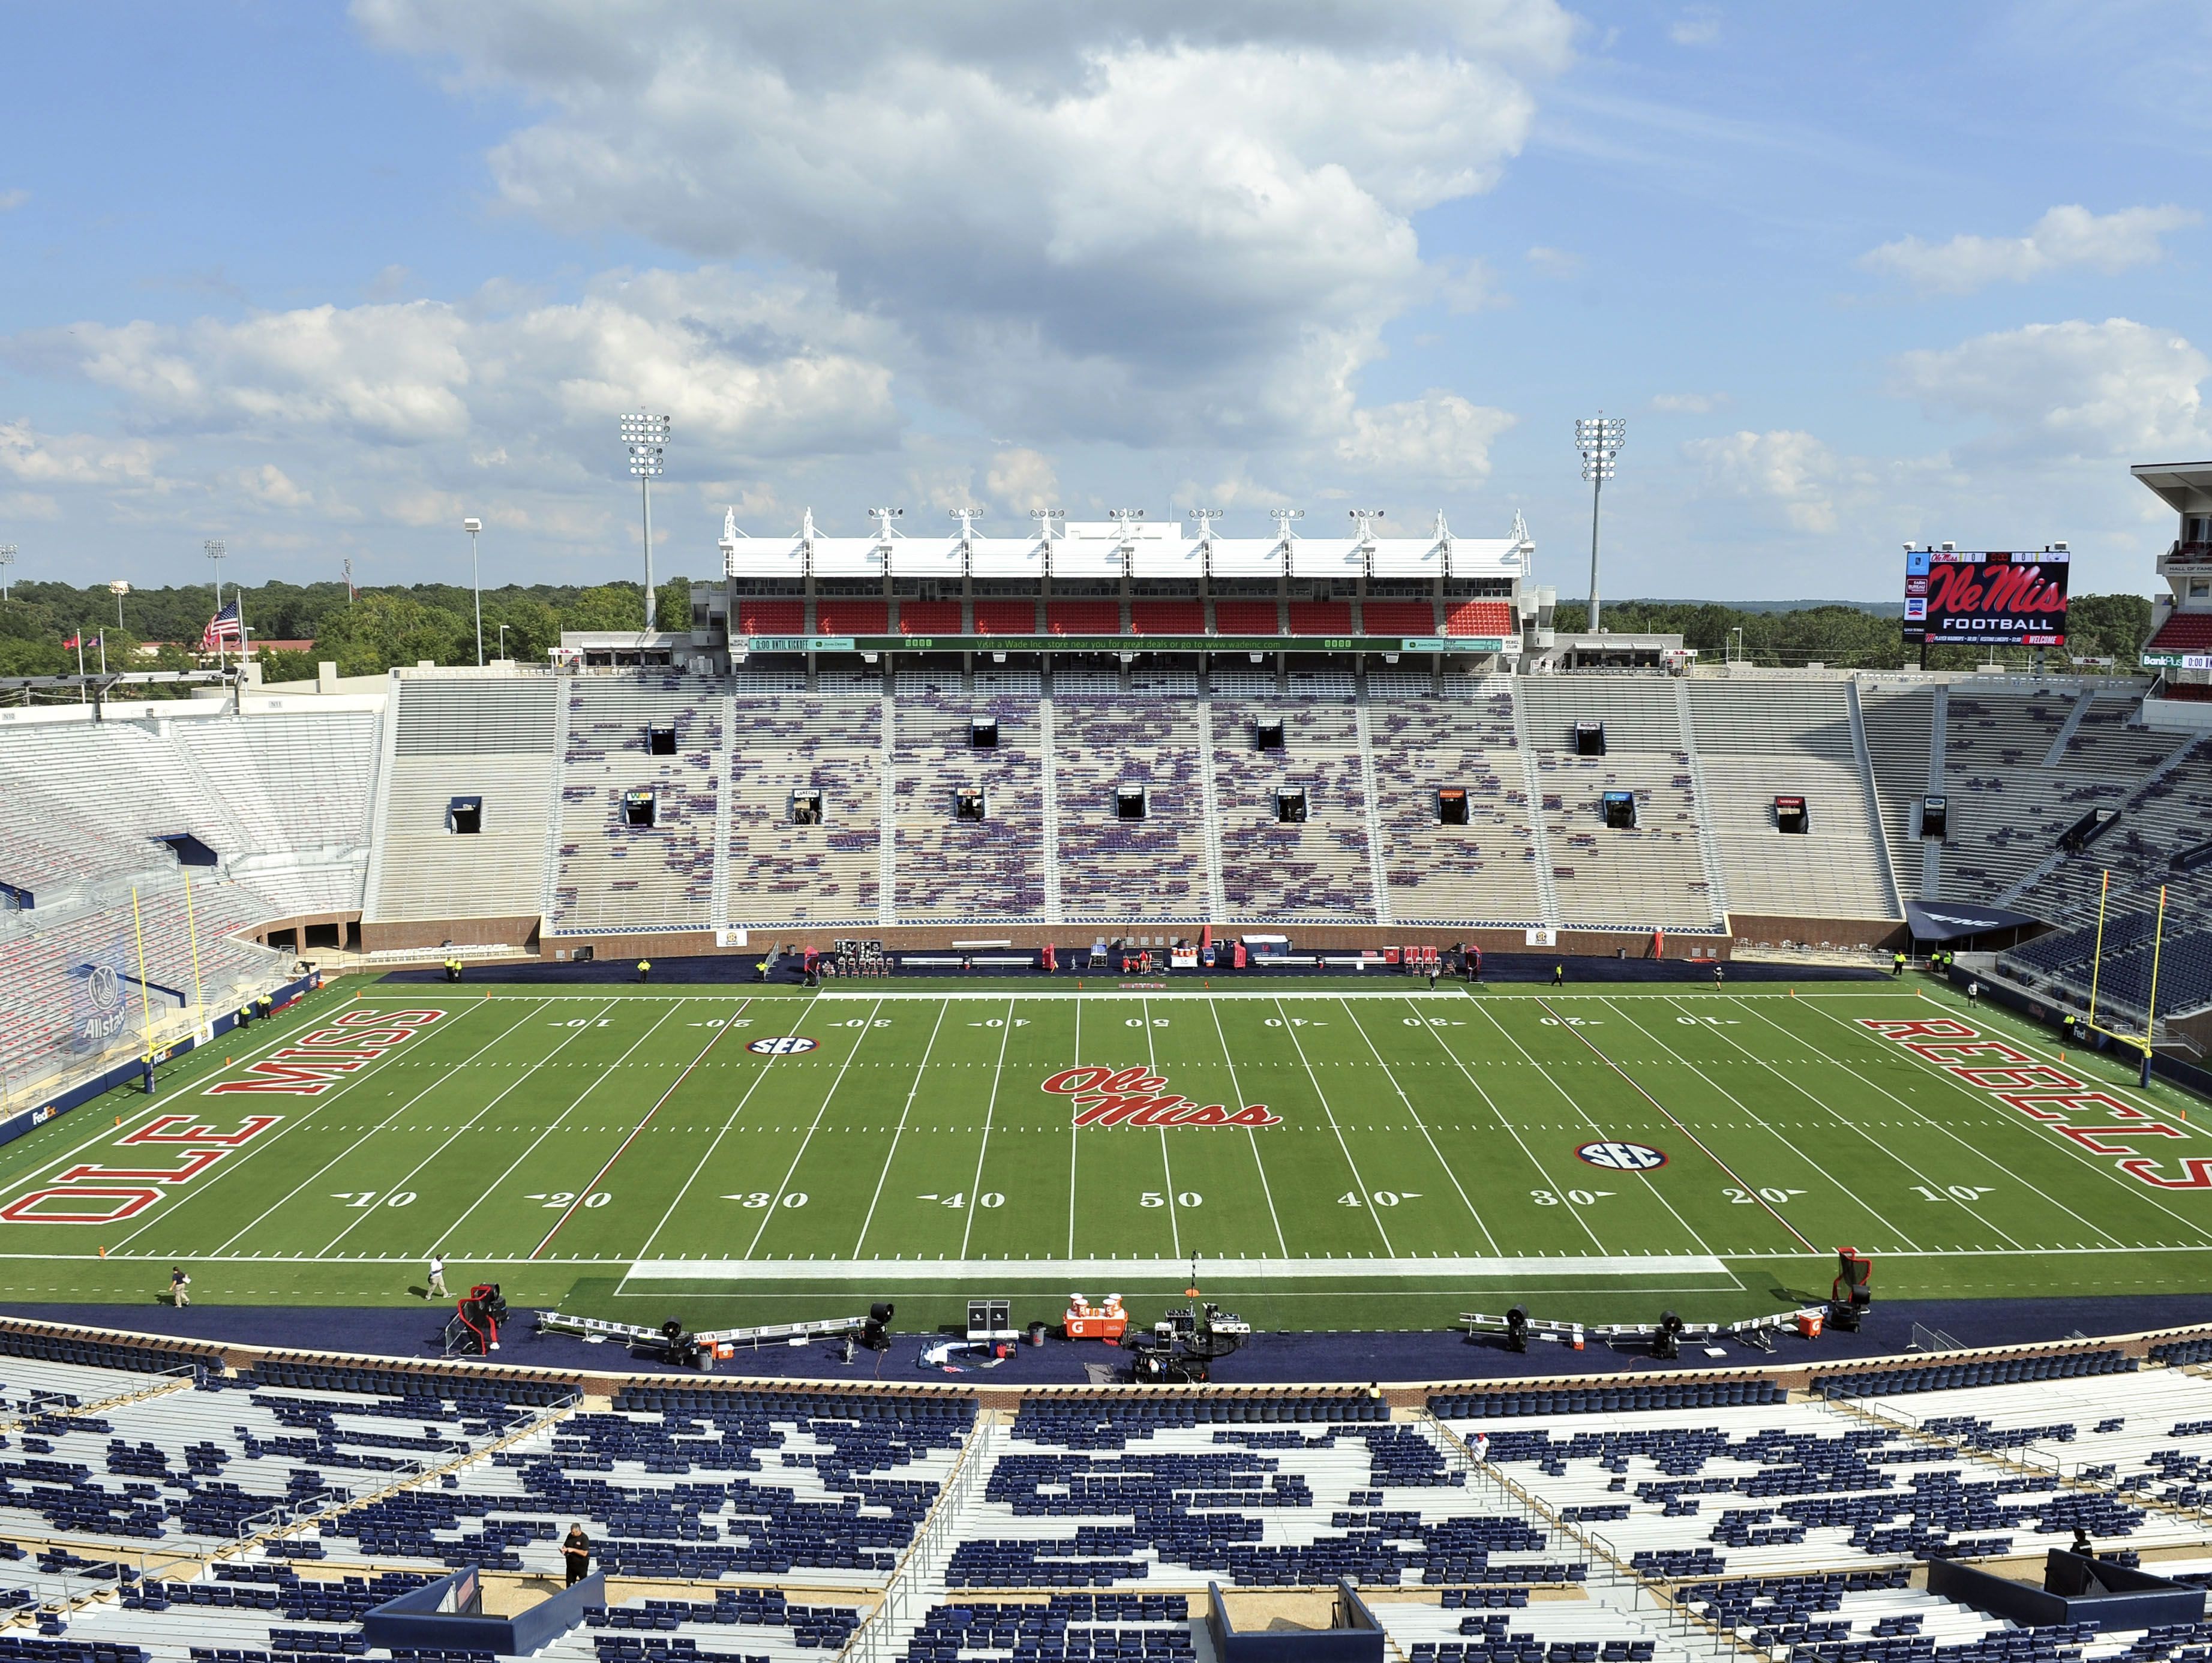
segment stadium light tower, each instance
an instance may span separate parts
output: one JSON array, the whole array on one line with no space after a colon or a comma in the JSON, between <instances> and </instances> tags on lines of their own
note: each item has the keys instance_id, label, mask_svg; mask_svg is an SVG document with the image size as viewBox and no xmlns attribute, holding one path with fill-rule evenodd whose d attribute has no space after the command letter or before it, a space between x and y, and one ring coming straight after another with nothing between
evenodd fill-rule
<instances>
[{"instance_id":1,"label":"stadium light tower","mask_svg":"<svg viewBox=\"0 0 2212 1663\"><path fill-rule=\"evenodd\" d=\"M629 413L620 417L620 432L628 449L630 475L641 482L644 549L646 629L651 632L657 622L657 597L653 583L650 499L650 481L664 473L664 455L671 424L669 416Z\"/></svg>"},{"instance_id":2,"label":"stadium light tower","mask_svg":"<svg viewBox=\"0 0 2212 1663\"><path fill-rule=\"evenodd\" d=\"M1591 633L1598 632L1601 620L1598 554L1599 501L1603 483L1614 476L1616 457L1625 440L1626 418L1606 418L1601 412L1595 417L1577 419L1575 425L1577 446L1583 459L1583 478L1593 484L1593 515L1588 628Z\"/></svg>"},{"instance_id":3,"label":"stadium light tower","mask_svg":"<svg viewBox=\"0 0 2212 1663\"><path fill-rule=\"evenodd\" d=\"M1211 537L1213 522L1222 517L1223 511L1217 508L1194 508L1187 511L1187 518L1197 523L1200 540L1206 540Z\"/></svg>"},{"instance_id":4,"label":"stadium light tower","mask_svg":"<svg viewBox=\"0 0 2212 1663\"><path fill-rule=\"evenodd\" d=\"M9 569L15 561L19 551L16 544L9 543L0 546L0 600L7 600L10 574Z\"/></svg>"},{"instance_id":5,"label":"stadium light tower","mask_svg":"<svg viewBox=\"0 0 2212 1663\"><path fill-rule=\"evenodd\" d=\"M1371 542L1374 535L1374 523L1385 518L1385 510L1348 510L1348 517L1357 523L1358 532L1358 542L1364 545Z\"/></svg>"},{"instance_id":6,"label":"stadium light tower","mask_svg":"<svg viewBox=\"0 0 2212 1663\"><path fill-rule=\"evenodd\" d=\"M123 598L131 592L131 586L127 580L117 580L110 582L108 586L115 597L118 630L125 628L123 612Z\"/></svg>"},{"instance_id":7,"label":"stadium light tower","mask_svg":"<svg viewBox=\"0 0 2212 1663\"><path fill-rule=\"evenodd\" d=\"M463 529L471 537L472 584L475 598L476 657L477 667L483 667L482 633L481 586L477 551L478 537L482 529L482 521L477 517L464 518ZM649 561L649 535L648 531L648 595L650 591ZM648 614L652 610L648 600Z\"/></svg>"},{"instance_id":8,"label":"stadium light tower","mask_svg":"<svg viewBox=\"0 0 2212 1663\"><path fill-rule=\"evenodd\" d=\"M1269 511L1270 516L1277 524L1279 541L1287 541L1292 534L1292 524L1304 517L1304 509L1277 508Z\"/></svg>"}]
</instances>

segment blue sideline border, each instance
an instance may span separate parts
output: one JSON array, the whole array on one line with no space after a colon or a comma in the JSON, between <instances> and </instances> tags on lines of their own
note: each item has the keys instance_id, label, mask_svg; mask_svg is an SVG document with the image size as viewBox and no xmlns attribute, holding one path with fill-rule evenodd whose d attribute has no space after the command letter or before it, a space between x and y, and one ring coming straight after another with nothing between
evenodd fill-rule
<instances>
[{"instance_id":1,"label":"blue sideline border","mask_svg":"<svg viewBox=\"0 0 2212 1663\"><path fill-rule=\"evenodd\" d=\"M57 1117L104 1095L110 1090L140 1079L148 1059L135 1058L76 1083L43 1105L0 1121L0 1146L15 1140ZM283 1010L299 998L323 986L323 977L317 973L283 985L269 994L274 1011ZM150 1061L156 1065L192 1051L201 1041L190 1037L150 1053ZM216 1017L210 1026L210 1040L232 1031L239 1023L234 1013Z\"/></svg>"}]
</instances>

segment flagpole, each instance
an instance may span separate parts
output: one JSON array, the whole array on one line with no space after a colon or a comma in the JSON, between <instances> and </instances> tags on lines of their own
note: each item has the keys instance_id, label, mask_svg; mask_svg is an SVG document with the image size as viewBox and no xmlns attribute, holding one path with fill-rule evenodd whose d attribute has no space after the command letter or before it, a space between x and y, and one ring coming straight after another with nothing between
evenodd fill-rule
<instances>
[{"instance_id":1,"label":"flagpole","mask_svg":"<svg viewBox=\"0 0 2212 1663\"><path fill-rule=\"evenodd\" d=\"M88 695L82 679L85 673L84 658L82 637L82 625L76 633L76 642L80 682L80 704L87 702Z\"/></svg>"}]
</instances>

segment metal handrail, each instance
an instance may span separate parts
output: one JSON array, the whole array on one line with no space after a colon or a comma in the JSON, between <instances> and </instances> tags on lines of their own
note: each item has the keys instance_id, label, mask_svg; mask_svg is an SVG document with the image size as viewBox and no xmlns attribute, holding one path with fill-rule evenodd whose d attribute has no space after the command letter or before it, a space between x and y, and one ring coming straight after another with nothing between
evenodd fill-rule
<instances>
[{"instance_id":1,"label":"metal handrail","mask_svg":"<svg viewBox=\"0 0 2212 1663\"><path fill-rule=\"evenodd\" d=\"M934 1571L939 1551L946 1539L957 1534L959 1518L996 1450L1000 1429L996 1418L987 1411L979 1418L930 1511L884 1584L877 1605L850 1636L835 1663L882 1663L894 1629L904 1619L911 1587Z\"/></svg>"}]
</instances>

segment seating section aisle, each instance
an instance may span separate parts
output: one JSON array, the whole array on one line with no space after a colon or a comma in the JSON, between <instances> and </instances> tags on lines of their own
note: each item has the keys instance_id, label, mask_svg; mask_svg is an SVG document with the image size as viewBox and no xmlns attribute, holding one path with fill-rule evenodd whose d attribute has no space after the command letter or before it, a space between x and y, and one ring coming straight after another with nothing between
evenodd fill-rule
<instances>
[{"instance_id":1,"label":"seating section aisle","mask_svg":"<svg viewBox=\"0 0 2212 1663\"><path fill-rule=\"evenodd\" d=\"M906 1663L1199 1663L1203 1644L1207 1663L1216 1663L1204 1624L1188 1614L1193 1602L1181 1595L1084 1592L1026 1600L968 1600L933 1605L906 1642Z\"/></svg>"},{"instance_id":2,"label":"seating section aisle","mask_svg":"<svg viewBox=\"0 0 2212 1663\"><path fill-rule=\"evenodd\" d=\"M1691 1654L1677 1636L1658 1636L1632 1612L1584 1597L1530 1599L1525 1591L1447 1590L1437 1604L1382 1598L1368 1602L1371 1612L1410 1663L1649 1663L1654 1659L1684 1660Z\"/></svg>"},{"instance_id":3,"label":"seating section aisle","mask_svg":"<svg viewBox=\"0 0 2212 1663\"><path fill-rule=\"evenodd\" d=\"M739 694L735 701L729 807L730 924L736 926L788 924L874 924L878 920L883 792L883 700L877 696L840 693L809 695ZM819 820L799 806L801 798L819 803Z\"/></svg>"},{"instance_id":4,"label":"seating section aisle","mask_svg":"<svg viewBox=\"0 0 2212 1663\"><path fill-rule=\"evenodd\" d=\"M1861 682L1859 689L1862 719L1886 844L1902 898L1920 898L1924 855L1917 835L1920 803L1929 792L1929 763L1936 695L1932 690L1892 683Z\"/></svg>"},{"instance_id":5,"label":"seating section aisle","mask_svg":"<svg viewBox=\"0 0 2212 1663\"><path fill-rule=\"evenodd\" d=\"M1453 698L1376 701L1370 707L1369 720L1393 918L1403 923L1539 925L1542 920L1532 816L1520 756L1515 745L1512 682L1501 678L1453 689ZM1464 792L1465 823L1448 825L1441 820L1440 792Z\"/></svg>"},{"instance_id":6,"label":"seating section aisle","mask_svg":"<svg viewBox=\"0 0 2212 1663\"><path fill-rule=\"evenodd\" d=\"M1036 699L966 697L956 694L901 695L895 707L897 909L901 920L923 922L1031 918L1042 914L1045 893L1040 714ZM981 792L984 816L979 821L959 817L959 794L965 790ZM996 722L996 745L980 749L971 742L977 719Z\"/></svg>"},{"instance_id":7,"label":"seating section aisle","mask_svg":"<svg viewBox=\"0 0 2212 1663\"><path fill-rule=\"evenodd\" d=\"M1365 792L1353 699L1314 695L1278 702L1217 697L1213 701L1212 744L1225 901L1231 919L1263 921L1375 919ZM1259 750L1256 726L1262 720L1282 723L1283 748ZM1303 792L1304 819L1285 823L1279 812L1279 798L1285 792Z\"/></svg>"},{"instance_id":8,"label":"seating section aisle","mask_svg":"<svg viewBox=\"0 0 2212 1663\"><path fill-rule=\"evenodd\" d=\"M1735 682L1692 683L1688 687L1694 743L1708 796L1705 810L1723 865L1730 912L1764 916L1876 920L1899 917L1873 793L1861 769L1852 725L1849 688L1840 682ZM1804 798L1809 829L1802 835L1781 834L1774 799L1781 794Z\"/></svg>"},{"instance_id":9,"label":"seating section aisle","mask_svg":"<svg viewBox=\"0 0 2212 1663\"><path fill-rule=\"evenodd\" d=\"M568 734L561 773L561 822L552 925L559 933L711 929L720 756L723 743L724 701L710 685L668 677L620 683L578 678L569 686ZM631 824L631 803L637 792L647 794L650 824ZM657 755L652 748L654 731L668 734L673 750Z\"/></svg>"},{"instance_id":10,"label":"seating section aisle","mask_svg":"<svg viewBox=\"0 0 2212 1663\"><path fill-rule=\"evenodd\" d=\"M1135 919L1202 919L1206 910L1206 852L1197 703L1146 695L1108 696L1063 695L1054 699L1055 799L1062 908L1069 921L1115 924ZM1118 794L1126 788L1144 792L1142 818L1123 818Z\"/></svg>"}]
</instances>

